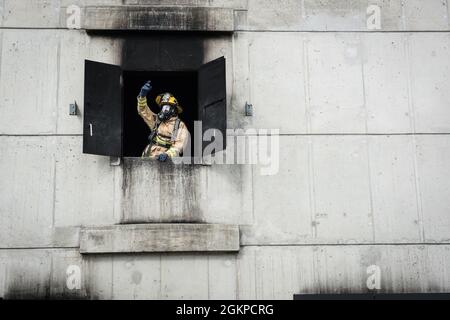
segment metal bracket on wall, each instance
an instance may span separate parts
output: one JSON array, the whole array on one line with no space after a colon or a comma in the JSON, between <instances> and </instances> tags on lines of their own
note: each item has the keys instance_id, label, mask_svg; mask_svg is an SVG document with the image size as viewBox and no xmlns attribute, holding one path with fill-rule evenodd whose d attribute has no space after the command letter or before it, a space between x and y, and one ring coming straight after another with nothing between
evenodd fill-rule
<instances>
[{"instance_id":1,"label":"metal bracket on wall","mask_svg":"<svg viewBox=\"0 0 450 320\"><path fill-rule=\"evenodd\" d=\"M249 102L246 102L245 107L245 116L253 116L253 105L248 103Z\"/></svg>"},{"instance_id":2,"label":"metal bracket on wall","mask_svg":"<svg viewBox=\"0 0 450 320\"><path fill-rule=\"evenodd\" d=\"M78 113L78 107L76 102L72 103L74 104L70 104L69 109L69 115L77 115Z\"/></svg>"},{"instance_id":3,"label":"metal bracket on wall","mask_svg":"<svg viewBox=\"0 0 450 320\"><path fill-rule=\"evenodd\" d=\"M110 156L110 166L120 166L121 162L121 157L118 157Z\"/></svg>"}]
</instances>

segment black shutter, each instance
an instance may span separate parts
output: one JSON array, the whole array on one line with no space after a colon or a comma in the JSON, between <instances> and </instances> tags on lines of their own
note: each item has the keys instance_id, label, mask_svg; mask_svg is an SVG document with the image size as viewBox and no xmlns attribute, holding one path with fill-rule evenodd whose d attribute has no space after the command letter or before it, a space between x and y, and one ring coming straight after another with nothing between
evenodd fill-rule
<instances>
[{"instance_id":1,"label":"black shutter","mask_svg":"<svg viewBox=\"0 0 450 320\"><path fill-rule=\"evenodd\" d=\"M86 60L85 65L84 112L83 135L83 153L111 156L122 156L122 101L121 68L117 66Z\"/></svg>"},{"instance_id":2,"label":"black shutter","mask_svg":"<svg viewBox=\"0 0 450 320\"><path fill-rule=\"evenodd\" d=\"M227 126L226 107L226 82L225 59L226 58L222 57L203 65L199 70L198 75L198 90L199 112L199 118L202 122L202 134L209 129L213 129L221 131L223 139L222 149L217 149L214 151L220 151L226 148L226 130ZM213 142L207 141L203 141L203 151L206 146Z\"/></svg>"}]
</instances>

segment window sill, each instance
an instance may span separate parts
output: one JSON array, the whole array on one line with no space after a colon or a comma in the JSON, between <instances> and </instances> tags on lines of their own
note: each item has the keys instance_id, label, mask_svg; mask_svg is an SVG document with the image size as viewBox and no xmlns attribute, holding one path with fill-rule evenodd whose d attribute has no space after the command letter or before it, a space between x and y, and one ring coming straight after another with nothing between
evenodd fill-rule
<instances>
[{"instance_id":1,"label":"window sill","mask_svg":"<svg viewBox=\"0 0 450 320\"><path fill-rule=\"evenodd\" d=\"M204 158L200 160L192 158L188 158L184 160L179 159L171 160L169 160L163 164L185 165L198 166L212 166L212 161L208 158ZM110 165L113 166L119 166L125 161L129 159L129 160L133 161L150 162L157 163L159 164L160 162L154 159L137 157L110 157Z\"/></svg>"},{"instance_id":2,"label":"window sill","mask_svg":"<svg viewBox=\"0 0 450 320\"><path fill-rule=\"evenodd\" d=\"M112 253L140 253L163 252L238 252L240 247L239 232L239 227L236 225L212 224L176 223L157 223L153 224L133 224L83 228L80 234L80 253L85 254Z\"/></svg>"}]
</instances>

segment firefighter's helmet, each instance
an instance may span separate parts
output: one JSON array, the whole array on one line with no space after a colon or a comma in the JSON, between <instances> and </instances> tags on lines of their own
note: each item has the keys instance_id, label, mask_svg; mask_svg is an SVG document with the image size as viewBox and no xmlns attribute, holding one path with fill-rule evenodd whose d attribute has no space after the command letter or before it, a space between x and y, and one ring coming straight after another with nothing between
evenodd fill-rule
<instances>
[{"instance_id":1,"label":"firefighter's helmet","mask_svg":"<svg viewBox=\"0 0 450 320\"><path fill-rule=\"evenodd\" d=\"M158 95L155 100L158 106L161 107L168 104L168 105L175 106L178 114L182 112L183 110L182 108L178 103L177 99L172 94L167 92L168 93L163 93Z\"/></svg>"}]
</instances>

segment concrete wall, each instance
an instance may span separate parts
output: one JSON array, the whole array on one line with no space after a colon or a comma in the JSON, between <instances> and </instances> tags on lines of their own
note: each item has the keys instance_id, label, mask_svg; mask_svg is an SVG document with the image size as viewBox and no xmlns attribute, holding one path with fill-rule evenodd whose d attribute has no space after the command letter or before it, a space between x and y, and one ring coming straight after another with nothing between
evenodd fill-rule
<instances>
[{"instance_id":1,"label":"concrete wall","mask_svg":"<svg viewBox=\"0 0 450 320\"><path fill-rule=\"evenodd\" d=\"M450 29L448 1L309 1L169 0L165 2L140 0L39 0L29 1L0 0L0 297L139 298L290 298L296 293L366 292L367 267L374 264L381 268L381 292L449 292L450 186L450 108ZM169 180L181 191L184 182L195 183L195 193L184 192L182 198L162 208L167 199L158 193L155 202L144 202L149 180L141 179L124 186L125 178L143 171L164 187L165 177L149 164L110 166L110 158L81 154L82 134L84 58L121 65L125 36L102 35L66 29L66 7L72 4L82 6L130 5L215 7L233 10L235 32L231 35L209 34L203 42L203 62L223 55L227 58L228 128L280 129L280 167L277 175L262 175L258 165L197 167L185 173L178 171ZM168 221L190 216L193 209L201 222L239 224L241 228L241 251L237 254L159 254L82 256L79 252L79 229L84 226L98 226L126 222ZM366 23L366 8L370 3L381 6L381 31L368 31ZM82 289L68 290L66 270L69 265L81 267ZM69 104L77 101L81 115L69 116ZM254 105L254 117L244 117L245 101Z\"/></svg>"}]
</instances>

